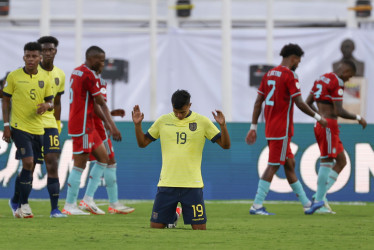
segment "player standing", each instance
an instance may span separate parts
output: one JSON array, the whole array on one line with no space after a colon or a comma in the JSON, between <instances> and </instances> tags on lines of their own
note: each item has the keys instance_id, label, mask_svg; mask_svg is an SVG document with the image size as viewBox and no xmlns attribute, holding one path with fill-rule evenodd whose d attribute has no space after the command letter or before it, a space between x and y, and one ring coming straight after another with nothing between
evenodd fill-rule
<instances>
[{"instance_id":1,"label":"player standing","mask_svg":"<svg viewBox=\"0 0 374 250\"><path fill-rule=\"evenodd\" d=\"M344 83L354 76L356 71L356 66L351 60L343 60L336 70L336 72L327 73L319 77L315 82L306 102L312 109L317 110L312 102L316 101L319 113L327 120L327 127L323 128L317 123L314 129L315 136L321 152L320 163L320 167L318 172L317 189L315 196L315 202L325 200L325 206L318 211L324 213L334 213L328 205L325 197L328 190L335 182L339 174L346 165L346 159L343 145L339 137L339 130L337 120L339 116L346 119L357 120L360 125L365 128L367 124L365 119L359 115L352 114L343 108ZM311 214L315 211L308 210L307 213Z\"/></svg>"},{"instance_id":2,"label":"player standing","mask_svg":"<svg viewBox=\"0 0 374 250\"><path fill-rule=\"evenodd\" d=\"M139 148L143 148L147 146L153 141L160 138L162 157L162 168L158 185L158 188L153 208L150 226L153 228L158 228L173 227L178 219L180 214L180 210L176 210L178 202L182 203L183 215L185 224L190 224L194 230L205 230L207 221L203 196L203 182L201 172L202 153L206 138L219 145L224 149L230 149L230 140L226 125L225 118L221 111L216 110L216 114L212 112L214 118L220 126L221 133L217 128L208 118L197 113L191 111L190 94L184 90L177 90L172 96L171 100L173 108L173 112L162 116L156 120L146 134L143 133L141 125L144 115L137 104L133 109L132 116L135 127L135 131Z\"/></svg>"},{"instance_id":3,"label":"player standing","mask_svg":"<svg viewBox=\"0 0 374 250\"><path fill-rule=\"evenodd\" d=\"M17 148L16 159L21 159L23 166L19 176L16 179L16 194L19 198L18 207L15 211L11 200L10 203L14 216L18 218L33 218L33 214L28 202L28 198L32 188L32 173L36 163L43 164L43 136L44 132L42 115L48 110L53 110L53 106L52 102L53 96L52 89L47 75L42 71L37 69L41 59L41 55L42 49L40 44L35 42L29 42L24 47L24 54L23 59L25 63L25 67L12 71L8 76L3 89L3 95L2 106L4 126L3 140L10 143L12 138Z\"/></svg>"},{"instance_id":4,"label":"player standing","mask_svg":"<svg viewBox=\"0 0 374 250\"><path fill-rule=\"evenodd\" d=\"M253 144L256 140L256 133L258 118L261 112L262 104L265 100L265 135L268 142L269 152L269 156L268 165L259 182L255 199L253 204L250 209L250 214L255 215L275 215L266 211L263 203L269 190L272 179L274 175L282 164L284 165L285 173L288 181L290 185L302 204L305 210L310 209L317 209L323 205L323 201L319 203L312 203L307 197L304 190L295 173L295 159L290 147L291 139L293 135L293 104L295 103L298 108L306 114L313 117L325 127L327 121L307 106L301 98L300 85L295 71L299 64L304 53L302 49L296 44L288 44L283 47L280 54L283 58L281 64L267 72L264 76L260 85L254 107L251 126L246 138L247 144Z\"/></svg>"},{"instance_id":5,"label":"player standing","mask_svg":"<svg viewBox=\"0 0 374 250\"><path fill-rule=\"evenodd\" d=\"M100 47L92 46L86 50L86 63L78 67L73 71L70 82L70 107L68 129L69 136L71 136L73 141L73 154L74 166L68 178L68 186L66 202L63 211L64 214L75 215L89 214L82 211L78 208L76 203L79 190L81 175L86 166L90 152L99 160L95 163L97 171L94 175L101 176L107 166L109 159L101 139L94 127L93 115L94 111L94 101L99 105L108 123L106 125L112 135L114 140L121 141L121 134L112 119L101 90L100 85L100 79L95 72L101 72L105 61L105 53ZM99 211L93 199L91 200L84 200L89 209L93 211ZM94 182L91 188L96 190L100 182Z\"/></svg>"},{"instance_id":6,"label":"player standing","mask_svg":"<svg viewBox=\"0 0 374 250\"><path fill-rule=\"evenodd\" d=\"M110 204L108 208L108 212L114 214L127 214L132 213L135 209L131 207L126 206L119 202L118 195L118 189L116 172L117 168L114 151L111 140L106 131L104 124L105 118L99 105L94 102L94 112L93 116L95 129L98 133L103 142L107 152L109 159L108 166L105 168L104 173L105 186L108 194ZM84 198L80 203L80 208L88 211L94 214L105 214L105 212L98 208L98 211L93 211L87 208L85 200L93 200L94 194L97 189L90 188L93 184L93 183L101 181L101 177L95 174L101 172L96 169L98 166L95 164L91 170L89 180ZM107 84L104 79L100 78L100 83L101 91L104 97L105 101L107 101L106 88ZM111 110L111 116L119 116L124 117L125 113L126 112L122 109ZM96 162L96 157L92 154L90 154L89 160L95 162ZM99 74L100 72L96 72Z\"/></svg>"}]
</instances>

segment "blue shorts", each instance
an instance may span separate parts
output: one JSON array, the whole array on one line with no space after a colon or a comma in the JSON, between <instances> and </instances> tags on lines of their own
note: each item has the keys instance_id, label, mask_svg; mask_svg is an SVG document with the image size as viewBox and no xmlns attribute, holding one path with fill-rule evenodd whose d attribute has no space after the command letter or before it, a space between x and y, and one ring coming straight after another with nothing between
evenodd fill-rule
<instances>
[{"instance_id":1,"label":"blue shorts","mask_svg":"<svg viewBox=\"0 0 374 250\"><path fill-rule=\"evenodd\" d=\"M203 188L188 188L166 187L158 187L158 188L152 211L151 222L166 224L170 224L174 223L175 219L176 210L178 202L180 202L182 206L182 209L184 224L206 224L207 220L204 201L203 196Z\"/></svg>"},{"instance_id":2,"label":"blue shorts","mask_svg":"<svg viewBox=\"0 0 374 250\"><path fill-rule=\"evenodd\" d=\"M53 153L61 153L60 141L59 136L58 130L55 128L45 128L45 133L43 137L44 138L43 142L44 148L44 154Z\"/></svg>"},{"instance_id":3,"label":"blue shorts","mask_svg":"<svg viewBox=\"0 0 374 250\"><path fill-rule=\"evenodd\" d=\"M12 138L17 148L16 155L16 159L19 160L28 157L34 157L34 162L37 163L42 164L44 160L43 149L43 135L35 135L12 127L11 130Z\"/></svg>"}]
</instances>

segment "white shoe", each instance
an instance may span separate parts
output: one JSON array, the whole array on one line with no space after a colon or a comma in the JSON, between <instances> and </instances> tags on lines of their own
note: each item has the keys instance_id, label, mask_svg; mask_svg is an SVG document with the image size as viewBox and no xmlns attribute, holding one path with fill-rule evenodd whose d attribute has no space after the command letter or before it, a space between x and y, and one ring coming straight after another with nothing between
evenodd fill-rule
<instances>
[{"instance_id":1,"label":"white shoe","mask_svg":"<svg viewBox=\"0 0 374 250\"><path fill-rule=\"evenodd\" d=\"M79 209L75 203L73 204L65 203L64 209L62 211L63 214L70 215L89 215L90 213L83 212L83 211Z\"/></svg>"},{"instance_id":2,"label":"white shoe","mask_svg":"<svg viewBox=\"0 0 374 250\"><path fill-rule=\"evenodd\" d=\"M18 218L33 218L33 214L31 209L29 205L30 204L22 204L20 208L16 210L19 210L19 215L20 217Z\"/></svg>"},{"instance_id":3,"label":"white shoe","mask_svg":"<svg viewBox=\"0 0 374 250\"><path fill-rule=\"evenodd\" d=\"M15 212L14 213L14 217L17 218L23 218L22 215L20 208L17 208Z\"/></svg>"},{"instance_id":4,"label":"white shoe","mask_svg":"<svg viewBox=\"0 0 374 250\"><path fill-rule=\"evenodd\" d=\"M111 203L109 207L108 208L108 213L113 214L128 214L134 212L135 209L131 207L126 206L117 201L116 203Z\"/></svg>"},{"instance_id":5,"label":"white shoe","mask_svg":"<svg viewBox=\"0 0 374 250\"><path fill-rule=\"evenodd\" d=\"M93 200L89 201L86 199L84 199L80 201L79 207L81 210L88 211L93 214L98 215L104 215L105 213L104 211L97 207L97 206Z\"/></svg>"}]
</instances>

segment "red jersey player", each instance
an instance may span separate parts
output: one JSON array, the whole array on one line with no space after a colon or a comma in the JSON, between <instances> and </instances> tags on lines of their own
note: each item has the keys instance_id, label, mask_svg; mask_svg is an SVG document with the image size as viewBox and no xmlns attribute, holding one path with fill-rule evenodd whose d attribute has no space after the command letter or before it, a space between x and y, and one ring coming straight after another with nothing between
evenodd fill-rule
<instances>
[{"instance_id":1,"label":"red jersey player","mask_svg":"<svg viewBox=\"0 0 374 250\"><path fill-rule=\"evenodd\" d=\"M91 174L95 176L101 176L107 166L109 160L104 146L100 137L94 128L94 123L93 119L94 109L93 107L94 101L100 106L103 113L106 118L107 126L113 136L114 140L121 141L121 134L112 120L110 113L103 96L99 78L95 72L101 72L104 66L105 58L105 52L100 48L96 46L92 46L86 50L86 62L73 71L70 81L70 108L68 128L68 134L72 137L73 143L73 154L74 166L68 178L68 186L66 202L62 212L70 215L87 214L77 208L76 202L78 194L81 176L82 173L85 168L90 153L94 154L97 160L96 165L98 165L97 171ZM98 209L92 198L92 200L87 201L87 204L93 211ZM100 182L96 180L89 188L95 190Z\"/></svg>"},{"instance_id":2,"label":"red jersey player","mask_svg":"<svg viewBox=\"0 0 374 250\"><path fill-rule=\"evenodd\" d=\"M109 213L125 214L132 213L135 209L131 207L126 206L119 202L118 197L118 188L116 174L117 164L114 156L114 151L110 137L108 135L104 126L104 122L106 119L99 105L94 102L94 112L93 116L95 129L98 134L103 142L109 158L108 165L104 171L104 176L105 184L109 199L110 204L108 210ZM94 214L105 214L105 212L98 208L95 210L89 206L87 201L93 200L93 197L96 190L90 188L96 181L100 182L102 176L93 175L94 173L99 171L95 168L100 168L100 166L95 164L91 170L90 176L85 195L79 206L81 209L86 210ZM100 91L103 95L106 102L107 99L106 90L106 81L100 77ZM125 113L126 112L122 109L111 110L111 116L119 116L124 117ZM91 161L97 161L96 157L91 153L89 159Z\"/></svg>"},{"instance_id":3,"label":"red jersey player","mask_svg":"<svg viewBox=\"0 0 374 250\"><path fill-rule=\"evenodd\" d=\"M258 95L254 107L251 127L247 135L246 140L247 144L253 144L256 140L256 131L258 118L261 112L262 103L265 101L265 135L268 142L269 152L269 156L268 165L259 182L257 191L254 203L250 209L250 214L255 215L274 215L270 213L262 205L270 188L270 184L274 175L282 164L284 165L286 177L293 190L296 194L303 206L304 210L313 209L317 209L323 205L323 201L319 203L313 203L307 198L302 186L298 180L294 170L295 166L295 160L290 148L290 142L293 135L293 103L295 103L300 110L319 121L322 125L326 125L326 120L316 113L304 103L301 97L300 85L295 71L304 53L302 49L296 44L288 44L283 47L280 53L283 59L280 65L272 69L265 74L258 90Z\"/></svg>"},{"instance_id":4,"label":"red jersey player","mask_svg":"<svg viewBox=\"0 0 374 250\"><path fill-rule=\"evenodd\" d=\"M318 111L312 102L316 101L319 113L327 120L327 128L323 128L317 123L314 129L315 136L321 152L320 167L318 172L317 191L315 195L315 201L325 201L325 206L317 211L321 213L334 213L328 205L325 196L328 190L335 182L339 174L346 164L346 158L344 153L344 149L339 137L339 130L337 120L339 116L343 118L355 120L365 128L367 124L364 118L359 115L352 114L345 110L342 105L344 90L344 82L348 81L356 72L355 64L351 61L345 59L338 67L334 73L327 73L319 77L315 82L306 102L313 110Z\"/></svg>"}]
</instances>

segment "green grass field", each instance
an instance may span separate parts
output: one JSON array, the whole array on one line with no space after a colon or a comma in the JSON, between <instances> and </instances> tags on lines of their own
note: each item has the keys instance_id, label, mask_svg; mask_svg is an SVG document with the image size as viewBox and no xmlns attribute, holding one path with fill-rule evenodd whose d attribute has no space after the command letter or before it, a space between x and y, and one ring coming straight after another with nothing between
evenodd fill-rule
<instances>
[{"instance_id":1,"label":"green grass field","mask_svg":"<svg viewBox=\"0 0 374 250\"><path fill-rule=\"evenodd\" d=\"M251 202L247 201L232 202L228 201L208 201L206 205L208 219L207 231L193 231L189 225L184 225L182 219L176 229L149 229L149 220L152 207L152 201L126 202L137 209L133 213L128 215L78 216L66 218L54 219L49 218L49 200L30 200L35 218L31 219L16 219L12 216L7 200L0 199L0 249L167 249L374 249L374 203L363 203L352 205L345 203L334 203L330 204L337 214L333 215L316 215L308 216L304 215L300 203L266 203L267 210L277 214L273 216L253 216L248 213ZM107 209L105 202L96 201L102 209ZM64 205L64 200L59 202Z\"/></svg>"}]
</instances>

